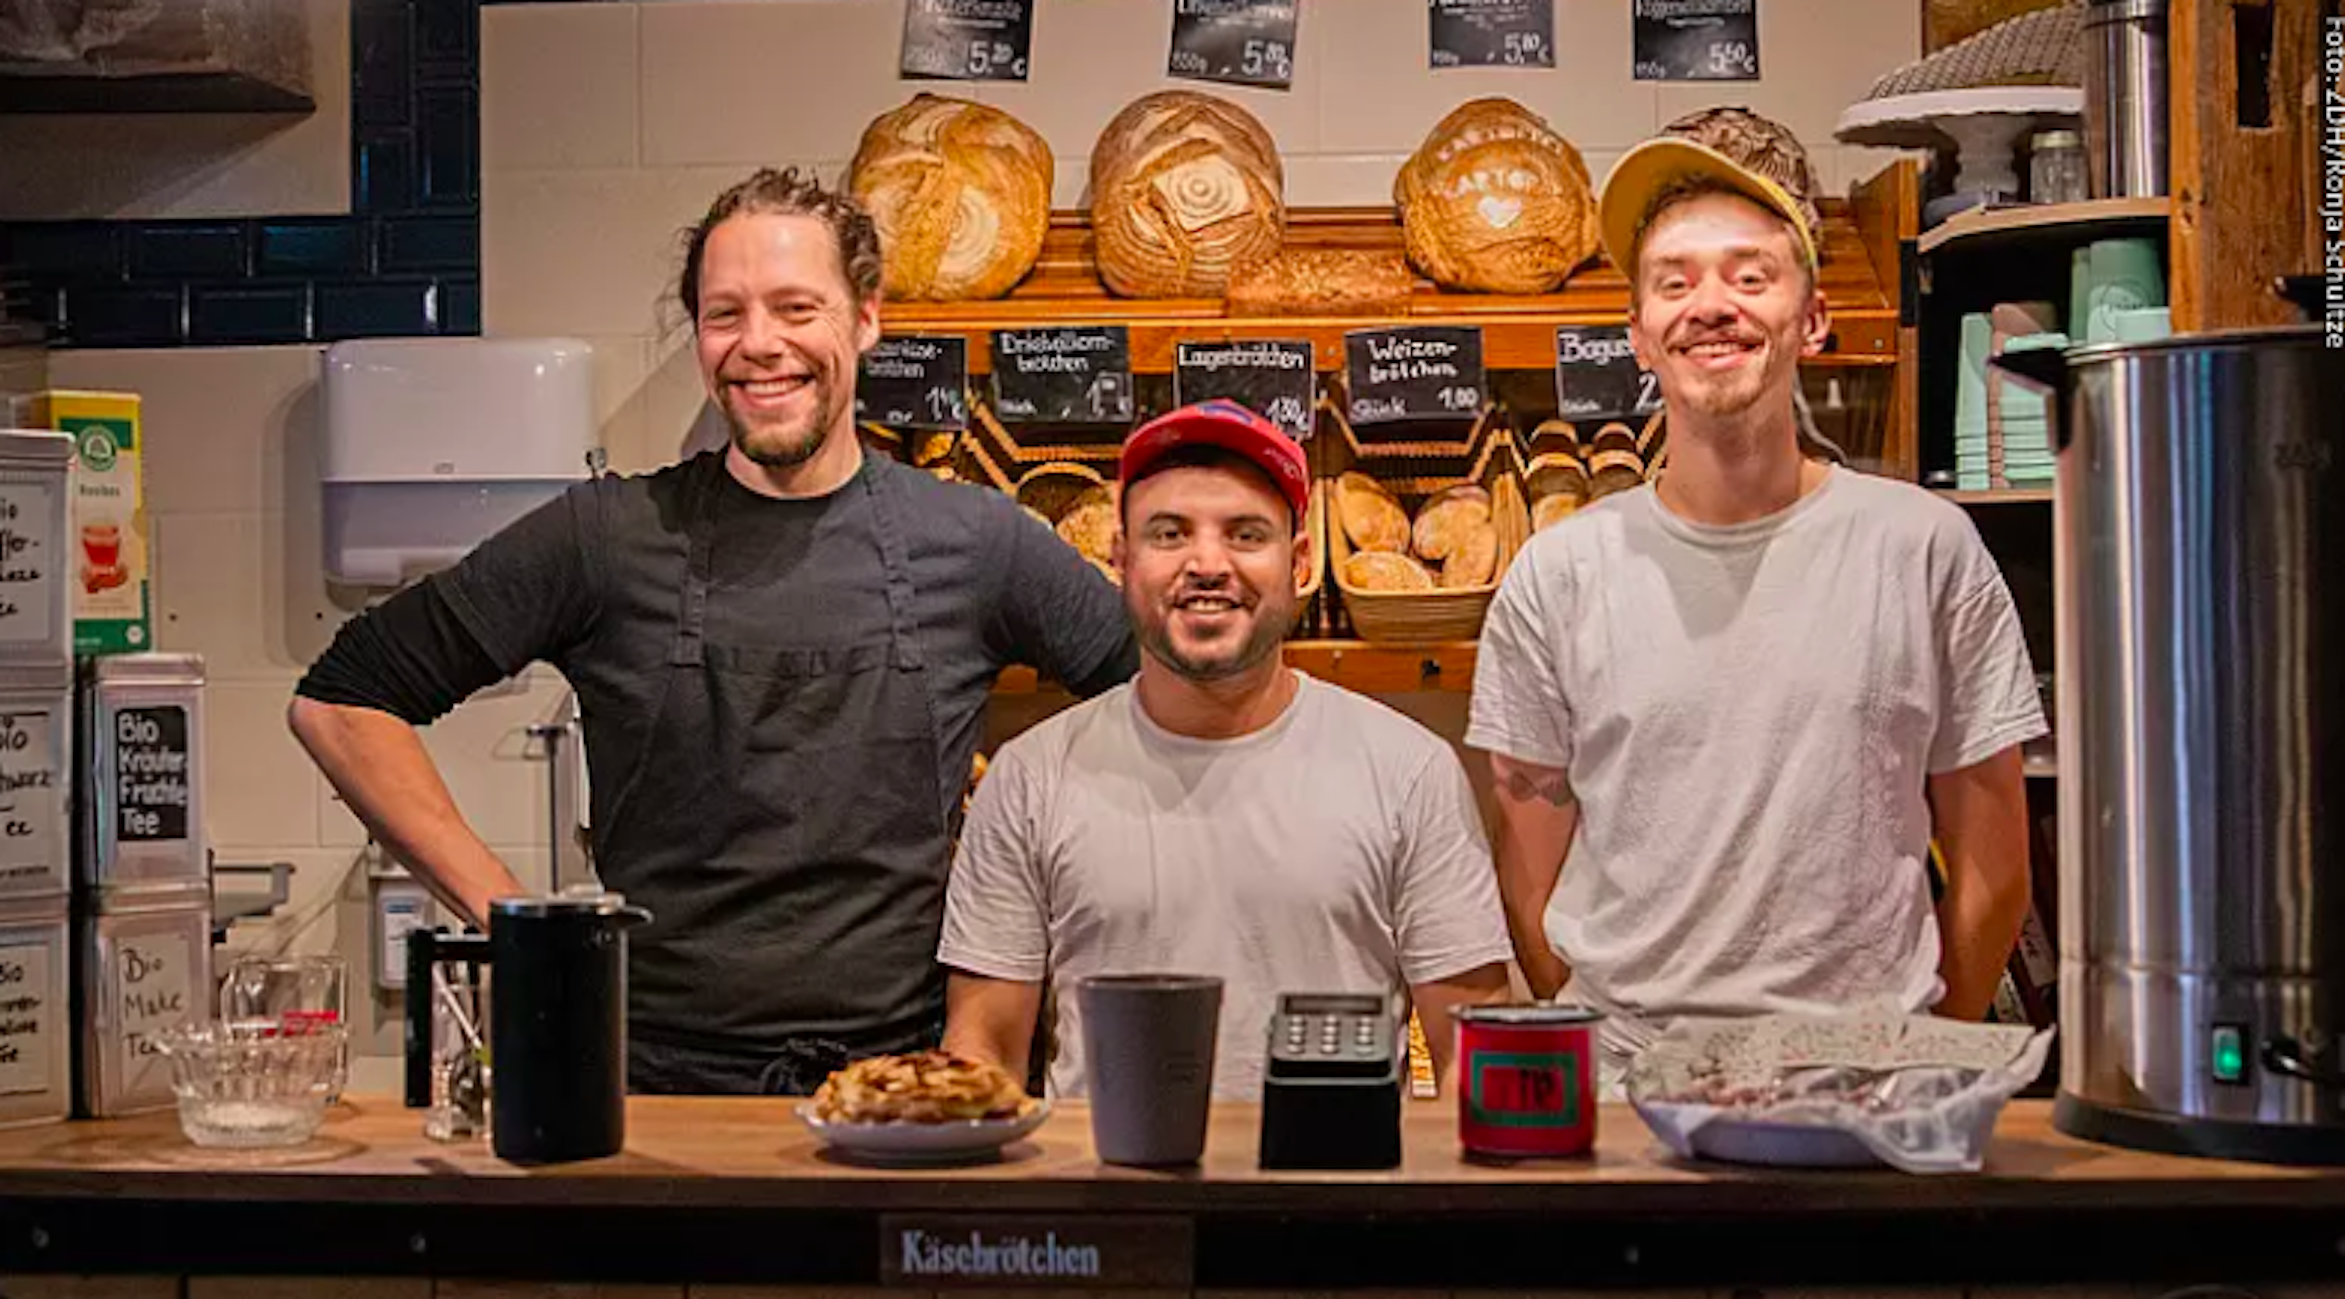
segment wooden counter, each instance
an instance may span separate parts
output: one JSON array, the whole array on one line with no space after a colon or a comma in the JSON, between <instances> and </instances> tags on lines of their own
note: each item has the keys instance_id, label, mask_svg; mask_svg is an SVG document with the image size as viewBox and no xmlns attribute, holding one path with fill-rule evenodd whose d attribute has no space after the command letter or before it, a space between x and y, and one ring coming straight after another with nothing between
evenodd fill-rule
<instances>
[{"instance_id":1,"label":"wooden counter","mask_svg":"<svg viewBox=\"0 0 2345 1299\"><path fill-rule=\"evenodd\" d=\"M1086 1112L1070 1104L996 1164L921 1170L859 1168L826 1154L779 1099L642 1099L632 1102L628 1151L614 1159L526 1170L494 1159L483 1142L443 1146L420 1137L420 1114L369 1096L341 1106L315 1141L295 1152L202 1152L184 1142L172 1114L0 1133L0 1272L315 1273L870 1284L881 1280L881 1246L910 1221L956 1229L1001 1214L1014 1229L1131 1232L1163 1240L1180 1278L1168 1288L1579 1288L1622 1285L1869 1284L2345 1280L2345 1172L2177 1159L2086 1145L2053 1132L2044 1103L2013 1104L1983 1175L1923 1178L1888 1172L1788 1172L1681 1163L1668 1157L1626 1108L1604 1111L1598 1152L1582 1160L1486 1166L1460 1158L1448 1105L1411 1105L1405 1167L1389 1174L1267 1173L1255 1168L1256 1111L1220 1106L1202 1166L1173 1174L1101 1166L1092 1155Z\"/></svg>"}]
</instances>

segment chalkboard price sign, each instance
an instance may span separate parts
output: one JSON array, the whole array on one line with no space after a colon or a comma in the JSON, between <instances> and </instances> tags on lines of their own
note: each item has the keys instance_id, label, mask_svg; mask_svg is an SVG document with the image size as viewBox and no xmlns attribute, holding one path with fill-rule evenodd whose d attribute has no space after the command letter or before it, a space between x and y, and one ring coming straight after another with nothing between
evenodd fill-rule
<instances>
[{"instance_id":1,"label":"chalkboard price sign","mask_svg":"<svg viewBox=\"0 0 2345 1299\"><path fill-rule=\"evenodd\" d=\"M961 337L887 336L863 356L857 389L856 408L858 420L898 429L957 429L967 426L967 344Z\"/></svg>"},{"instance_id":2,"label":"chalkboard price sign","mask_svg":"<svg viewBox=\"0 0 2345 1299\"><path fill-rule=\"evenodd\" d=\"M1298 441L1307 440L1313 431L1312 412L1316 399L1312 344L1308 341L1248 340L1219 342L1181 342L1176 345L1174 387L1176 404L1184 405L1216 398L1233 400L1268 419Z\"/></svg>"},{"instance_id":3,"label":"chalkboard price sign","mask_svg":"<svg viewBox=\"0 0 2345 1299\"><path fill-rule=\"evenodd\" d=\"M1418 327L1353 331L1346 335L1347 372L1349 380L1348 415L1354 426L1417 419L1474 418L1484 401L1485 379L1481 332L1475 327Z\"/></svg>"},{"instance_id":4,"label":"chalkboard price sign","mask_svg":"<svg viewBox=\"0 0 2345 1299\"><path fill-rule=\"evenodd\" d=\"M1430 7L1430 67L1434 69L1483 66L1530 67L1553 67L1555 58L1553 0L1432 0Z\"/></svg>"},{"instance_id":5,"label":"chalkboard price sign","mask_svg":"<svg viewBox=\"0 0 2345 1299\"><path fill-rule=\"evenodd\" d=\"M991 337L993 398L996 413L1006 419L1046 422L1105 423L1129 422L1134 412L1127 331L1122 325L1041 329L994 331Z\"/></svg>"},{"instance_id":6,"label":"chalkboard price sign","mask_svg":"<svg viewBox=\"0 0 2345 1299\"><path fill-rule=\"evenodd\" d=\"M1027 81L1032 29L1032 0L907 0L899 69L906 78L1020 82Z\"/></svg>"},{"instance_id":7,"label":"chalkboard price sign","mask_svg":"<svg viewBox=\"0 0 2345 1299\"><path fill-rule=\"evenodd\" d=\"M1752 81L1760 79L1757 0L1634 0L1634 79L1648 81Z\"/></svg>"},{"instance_id":8,"label":"chalkboard price sign","mask_svg":"<svg viewBox=\"0 0 2345 1299\"><path fill-rule=\"evenodd\" d=\"M187 709L174 705L119 709L114 713L116 818L117 842L174 842L187 839L192 774Z\"/></svg>"},{"instance_id":9,"label":"chalkboard price sign","mask_svg":"<svg viewBox=\"0 0 2345 1299\"><path fill-rule=\"evenodd\" d=\"M1281 89L1292 87L1298 0L1175 0L1168 73L1179 78Z\"/></svg>"},{"instance_id":10,"label":"chalkboard price sign","mask_svg":"<svg viewBox=\"0 0 2345 1299\"><path fill-rule=\"evenodd\" d=\"M1648 415L1660 409L1662 404L1655 376L1639 367L1625 327L1559 327L1556 336L1557 358L1555 380L1559 417L1568 420L1613 420Z\"/></svg>"}]
</instances>

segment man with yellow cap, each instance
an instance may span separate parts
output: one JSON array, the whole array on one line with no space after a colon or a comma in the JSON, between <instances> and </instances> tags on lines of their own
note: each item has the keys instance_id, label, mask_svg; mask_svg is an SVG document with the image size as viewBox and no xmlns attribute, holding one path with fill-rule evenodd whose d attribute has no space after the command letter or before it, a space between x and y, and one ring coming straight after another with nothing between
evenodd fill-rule
<instances>
[{"instance_id":1,"label":"man with yellow cap","mask_svg":"<svg viewBox=\"0 0 2345 1299\"><path fill-rule=\"evenodd\" d=\"M1811 229L1783 186L1692 139L1663 136L1631 150L1609 176L1599 203L1603 244L1631 283L1630 336L1641 363L1657 377L1669 416L1669 468L1652 485L1610 497L1537 534L1511 567L1486 621L1467 743L1489 754L1497 788L1496 862L1517 956L1534 991L1605 1010L1605 1075L1614 1089L1627 1058L1677 1018L1829 1010L1886 997L1914 1010L1975 1019L1987 1010L2027 908L2026 802L2018 747L2046 729L2009 590L1965 513L1913 485L1853 472L1803 450L1795 408L1799 359L1821 350L1830 324ZM1933 905L1928 857L1935 836L1946 860L1944 895Z\"/></svg>"}]
</instances>

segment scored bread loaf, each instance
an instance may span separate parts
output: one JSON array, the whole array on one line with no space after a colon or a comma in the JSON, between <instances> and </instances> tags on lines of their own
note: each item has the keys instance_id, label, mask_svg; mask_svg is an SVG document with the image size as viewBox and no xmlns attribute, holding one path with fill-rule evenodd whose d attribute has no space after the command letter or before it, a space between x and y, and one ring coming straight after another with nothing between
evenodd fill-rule
<instances>
[{"instance_id":1,"label":"scored bread loaf","mask_svg":"<svg viewBox=\"0 0 2345 1299\"><path fill-rule=\"evenodd\" d=\"M1229 314L1258 316L1298 314L1405 315L1415 282L1401 255L1354 250L1320 249L1300 250L1288 249L1271 258L1237 269L1228 292Z\"/></svg>"},{"instance_id":2,"label":"scored bread loaf","mask_svg":"<svg viewBox=\"0 0 2345 1299\"><path fill-rule=\"evenodd\" d=\"M1598 249L1599 237L1594 188L1581 154L1534 113L1508 99L1493 97L1469 101L1442 119L1397 174L1395 186L1410 262L1435 282L1457 289L1526 294L1551 292Z\"/></svg>"},{"instance_id":3,"label":"scored bread loaf","mask_svg":"<svg viewBox=\"0 0 2345 1299\"><path fill-rule=\"evenodd\" d=\"M1274 256L1284 239L1283 169L1271 136L1249 113L1231 102L1197 92L1173 89L1145 96L1123 109L1101 134L1091 158L1091 213L1101 277L1112 292L1134 297L1223 297L1235 269Z\"/></svg>"},{"instance_id":4,"label":"scored bread loaf","mask_svg":"<svg viewBox=\"0 0 2345 1299\"><path fill-rule=\"evenodd\" d=\"M1337 484L1337 512L1346 536L1358 551L1404 553L1411 545L1411 522L1395 496L1379 482L1365 474L1354 471L1341 474Z\"/></svg>"},{"instance_id":5,"label":"scored bread loaf","mask_svg":"<svg viewBox=\"0 0 2345 1299\"><path fill-rule=\"evenodd\" d=\"M922 92L905 104L874 119L864 132L849 172L848 188L869 210L881 234L884 291L890 300L962 300L1000 297L1015 286L1035 266L1047 228L1054 165L1046 142L1035 132L996 107Z\"/></svg>"},{"instance_id":6,"label":"scored bread loaf","mask_svg":"<svg viewBox=\"0 0 2345 1299\"><path fill-rule=\"evenodd\" d=\"M1406 554L1384 551L1363 550L1354 553L1345 561L1343 576L1347 585L1363 591L1389 592L1431 591L1437 587L1433 576L1418 560Z\"/></svg>"},{"instance_id":7,"label":"scored bread loaf","mask_svg":"<svg viewBox=\"0 0 2345 1299\"><path fill-rule=\"evenodd\" d=\"M1467 545L1474 534L1489 527L1491 519L1490 497L1488 491L1476 484L1460 484L1437 491L1421 507L1413 524L1412 541L1415 554L1428 561L1441 561L1449 559Z\"/></svg>"},{"instance_id":8,"label":"scored bread loaf","mask_svg":"<svg viewBox=\"0 0 2345 1299\"><path fill-rule=\"evenodd\" d=\"M1496 574L1499 536L1495 522L1486 519L1467 528L1442 564L1438 584L1445 589L1471 588L1484 585L1492 581Z\"/></svg>"}]
</instances>

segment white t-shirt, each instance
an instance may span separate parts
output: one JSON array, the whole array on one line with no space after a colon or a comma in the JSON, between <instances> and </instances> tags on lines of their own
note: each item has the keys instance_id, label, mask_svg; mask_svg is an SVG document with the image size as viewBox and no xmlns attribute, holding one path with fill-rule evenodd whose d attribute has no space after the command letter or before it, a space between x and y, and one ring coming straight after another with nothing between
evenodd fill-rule
<instances>
[{"instance_id":1,"label":"white t-shirt","mask_svg":"<svg viewBox=\"0 0 2345 1299\"><path fill-rule=\"evenodd\" d=\"M1408 985L1452 977L1511 957L1484 830L1461 762L1450 745L1388 706L1304 676L1294 698L1272 725L1239 739L1199 741L1156 726L1129 684L1055 716L1001 748L972 802L950 879L939 959L948 966L991 977L1052 985L1059 1052L1049 1074L1053 1095L1082 1095L1086 1079L1076 981L1091 974L1209 974L1225 980L1213 1091L1222 1099L1259 1099L1269 1020L1281 992L1372 992L1392 998L1398 1023Z\"/></svg>"},{"instance_id":2,"label":"white t-shirt","mask_svg":"<svg viewBox=\"0 0 2345 1299\"><path fill-rule=\"evenodd\" d=\"M1507 572L1480 640L1467 743L1478 748L1566 771L1581 806L1576 835L1546 914L1546 937L1574 971L1567 997L1612 1013L1605 1041L1614 1052L1634 1051L1674 1017L1825 1010L1884 995L1922 1012L1941 996L1939 939L1927 873L1926 777L1971 765L2045 732L2038 692L2013 604L1996 565L1964 512L1913 485L1834 468L1816 490L1770 518L1724 527L1696 525L1667 512L1649 486L1608 499L1536 535Z\"/></svg>"}]
</instances>

